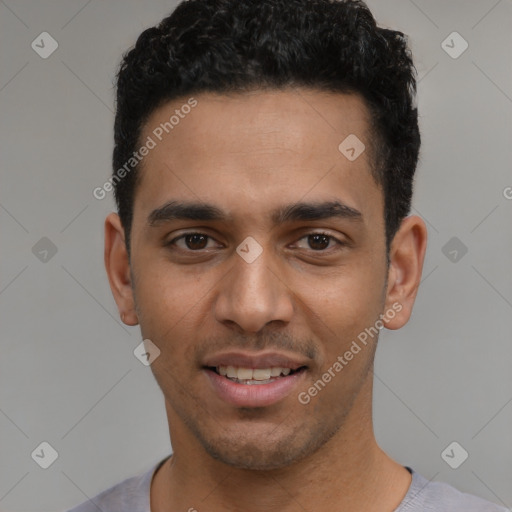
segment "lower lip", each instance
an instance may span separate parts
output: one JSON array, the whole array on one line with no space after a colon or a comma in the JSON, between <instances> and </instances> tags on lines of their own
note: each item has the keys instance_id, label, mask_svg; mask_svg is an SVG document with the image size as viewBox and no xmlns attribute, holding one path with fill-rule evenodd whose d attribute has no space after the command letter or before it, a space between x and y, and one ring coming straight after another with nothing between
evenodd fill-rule
<instances>
[{"instance_id":1,"label":"lower lip","mask_svg":"<svg viewBox=\"0 0 512 512\"><path fill-rule=\"evenodd\" d=\"M224 401L230 404L240 407L262 407L271 405L283 399L291 393L293 389L304 376L305 372L304 369L290 375L281 377L272 382L265 384L254 384L250 385L237 383L226 378L209 369L204 370L216 394Z\"/></svg>"}]
</instances>

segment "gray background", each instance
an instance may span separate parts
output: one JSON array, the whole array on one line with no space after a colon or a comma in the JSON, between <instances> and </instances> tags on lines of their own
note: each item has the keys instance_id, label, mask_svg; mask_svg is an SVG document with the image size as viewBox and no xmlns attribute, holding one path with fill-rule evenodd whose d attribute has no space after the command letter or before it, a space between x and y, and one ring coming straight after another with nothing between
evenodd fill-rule
<instances>
[{"instance_id":1,"label":"gray background","mask_svg":"<svg viewBox=\"0 0 512 512\"><path fill-rule=\"evenodd\" d=\"M103 219L114 208L111 196L100 202L91 195L94 188L103 184L109 175L112 144L113 77L122 52L132 45L139 33L173 10L174 1L0 0L0 68L1 164L0 217L2 240L0 299L2 335L0 365L0 510L5 511L58 511L82 501L126 477L140 473L171 452L162 396L149 370L134 357L133 350L141 341L138 328L129 328L120 323L103 268ZM413 209L427 221L430 237L423 282L411 322L399 332L382 332L375 372L375 422L377 438L386 451L430 479L449 482L461 489L512 507L512 343L511 201L512 123L512 0L373 0L368 2L380 24L409 33L419 76L419 103L423 143ZM449 467L440 454L454 440L468 451L469 457L457 470ZM42 31L48 31L60 46L51 56L43 60L30 46ZM40 468L30 455L45 440L58 451L58 459L47 469ZM440 45L455 30L469 43L469 48L455 60ZM41 252L50 247L44 237L52 241L58 252ZM461 41L448 42L457 51Z\"/></svg>"}]
</instances>

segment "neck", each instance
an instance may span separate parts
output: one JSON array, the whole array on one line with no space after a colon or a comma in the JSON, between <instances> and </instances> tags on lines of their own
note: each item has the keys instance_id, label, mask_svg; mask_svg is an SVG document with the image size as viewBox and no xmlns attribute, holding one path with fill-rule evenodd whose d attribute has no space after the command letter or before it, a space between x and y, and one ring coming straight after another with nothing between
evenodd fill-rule
<instances>
[{"instance_id":1,"label":"neck","mask_svg":"<svg viewBox=\"0 0 512 512\"><path fill-rule=\"evenodd\" d=\"M374 437L371 413L371 389L367 400L358 401L340 430L315 453L286 467L267 471L248 470L232 467L211 458L188 432L185 426L172 430L173 455L159 470L153 480L151 490L151 512L173 512L179 510L218 512L277 510L284 512L300 510L378 511L395 509L406 494L412 478L407 470L387 456L379 447Z\"/></svg>"}]
</instances>

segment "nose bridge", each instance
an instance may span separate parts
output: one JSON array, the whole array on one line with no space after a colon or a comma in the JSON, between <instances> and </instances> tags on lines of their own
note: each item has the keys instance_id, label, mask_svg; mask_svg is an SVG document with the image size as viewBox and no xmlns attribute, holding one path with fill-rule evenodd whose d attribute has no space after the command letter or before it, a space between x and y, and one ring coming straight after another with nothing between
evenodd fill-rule
<instances>
[{"instance_id":1,"label":"nose bridge","mask_svg":"<svg viewBox=\"0 0 512 512\"><path fill-rule=\"evenodd\" d=\"M293 310L292 304L288 289L277 276L277 272L270 270L273 266L271 249L264 249L258 243L259 249L250 239L245 245L243 241L233 256L233 268L222 282L217 300L215 313L218 321L225 322L231 321L237 323L244 331L257 332L270 322L276 320L286 322L290 321Z\"/></svg>"},{"instance_id":2,"label":"nose bridge","mask_svg":"<svg viewBox=\"0 0 512 512\"><path fill-rule=\"evenodd\" d=\"M261 255L256 260L249 263L245 261L237 261L235 272L238 275L237 280L236 291L239 295L241 300L246 301L250 304L252 302L268 303L274 297L275 279L275 275L270 269L270 263L268 255Z\"/></svg>"}]
</instances>

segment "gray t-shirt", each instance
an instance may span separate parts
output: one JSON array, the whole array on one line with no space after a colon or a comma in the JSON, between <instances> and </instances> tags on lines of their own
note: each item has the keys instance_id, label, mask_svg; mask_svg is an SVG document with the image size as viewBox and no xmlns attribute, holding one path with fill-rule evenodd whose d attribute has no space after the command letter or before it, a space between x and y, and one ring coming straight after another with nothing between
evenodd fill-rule
<instances>
[{"instance_id":1,"label":"gray t-shirt","mask_svg":"<svg viewBox=\"0 0 512 512\"><path fill-rule=\"evenodd\" d=\"M448 484L437 482L431 482L411 469L407 468L412 474L412 480L409 490L399 506L393 512L511 512L507 509L470 494L460 492ZM168 457L167 457L148 471L138 476L129 478L101 493L97 496L70 510L67 512L150 512L150 488L152 476Z\"/></svg>"}]
</instances>

